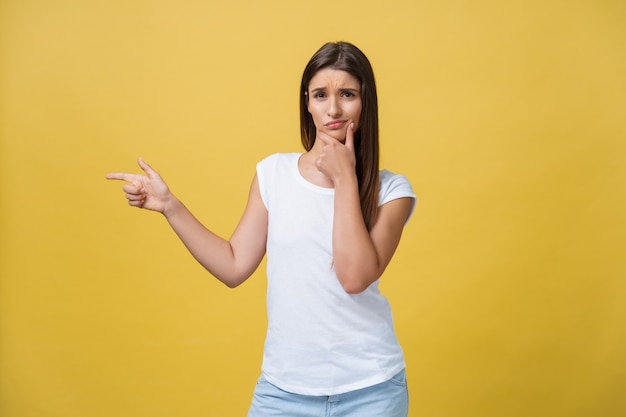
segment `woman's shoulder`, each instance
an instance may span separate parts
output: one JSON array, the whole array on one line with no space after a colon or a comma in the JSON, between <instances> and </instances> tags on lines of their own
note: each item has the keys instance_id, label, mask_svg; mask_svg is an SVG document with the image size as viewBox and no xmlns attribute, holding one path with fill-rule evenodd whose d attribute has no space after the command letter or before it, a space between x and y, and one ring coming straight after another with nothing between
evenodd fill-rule
<instances>
[{"instance_id":1,"label":"woman's shoulder","mask_svg":"<svg viewBox=\"0 0 626 417\"><path fill-rule=\"evenodd\" d=\"M291 170L293 166L297 166L297 160L301 154L299 153L275 153L267 156L257 163L256 167L257 169L257 174L264 173L268 174L283 170Z\"/></svg>"},{"instance_id":2,"label":"woman's shoulder","mask_svg":"<svg viewBox=\"0 0 626 417\"><path fill-rule=\"evenodd\" d=\"M411 185L407 177L401 174L398 174L388 170L389 169L383 169L379 171L380 184L381 182L381 188L385 187L396 186L402 186L400 185L411 187Z\"/></svg>"},{"instance_id":3,"label":"woman's shoulder","mask_svg":"<svg viewBox=\"0 0 626 417\"><path fill-rule=\"evenodd\" d=\"M414 193L411 185L407 177L403 175L395 173L386 169L379 171L380 185L379 199L381 204L397 198L410 197L416 199L416 195Z\"/></svg>"},{"instance_id":4,"label":"woman's shoulder","mask_svg":"<svg viewBox=\"0 0 626 417\"><path fill-rule=\"evenodd\" d=\"M293 152L295 153L277 153L271 154L267 156L260 161L259 160L259 164L264 163L271 163L284 162L291 161L298 158L301 154L302 153L297 153Z\"/></svg>"}]
</instances>

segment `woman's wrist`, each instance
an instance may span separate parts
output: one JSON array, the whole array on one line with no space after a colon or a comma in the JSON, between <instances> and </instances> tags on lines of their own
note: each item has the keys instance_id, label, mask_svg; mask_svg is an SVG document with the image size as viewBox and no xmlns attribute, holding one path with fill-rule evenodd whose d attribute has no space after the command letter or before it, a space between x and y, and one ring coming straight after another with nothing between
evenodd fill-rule
<instances>
[{"instance_id":1,"label":"woman's wrist","mask_svg":"<svg viewBox=\"0 0 626 417\"><path fill-rule=\"evenodd\" d=\"M352 187L352 188L356 187L358 190L358 179L355 172L351 172L343 175L338 176L333 179L334 189L347 187L348 188Z\"/></svg>"},{"instance_id":2,"label":"woman's wrist","mask_svg":"<svg viewBox=\"0 0 626 417\"><path fill-rule=\"evenodd\" d=\"M165 217L169 219L177 213L183 205L174 195L170 193L164 204L162 213Z\"/></svg>"}]
</instances>

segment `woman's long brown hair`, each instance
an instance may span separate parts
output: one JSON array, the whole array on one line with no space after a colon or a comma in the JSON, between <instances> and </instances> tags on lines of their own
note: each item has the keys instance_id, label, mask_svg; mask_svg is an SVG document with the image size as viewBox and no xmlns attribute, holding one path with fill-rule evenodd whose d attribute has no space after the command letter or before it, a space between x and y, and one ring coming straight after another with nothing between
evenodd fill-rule
<instances>
[{"instance_id":1,"label":"woman's long brown hair","mask_svg":"<svg viewBox=\"0 0 626 417\"><path fill-rule=\"evenodd\" d=\"M308 151L312 148L316 138L316 129L311 115L308 110L308 97L307 92L310 81L320 69L327 68L346 71L357 79L361 85L362 112L360 118L360 125L355 134L354 138L356 162L356 173L358 181L361 210L368 231L375 222L378 207L379 179L379 131L377 93L373 71L369 61L362 51L352 44L345 42L336 42L323 45L313 56L305 68L302 79L300 93L300 118L301 138L304 148Z\"/></svg>"}]
</instances>

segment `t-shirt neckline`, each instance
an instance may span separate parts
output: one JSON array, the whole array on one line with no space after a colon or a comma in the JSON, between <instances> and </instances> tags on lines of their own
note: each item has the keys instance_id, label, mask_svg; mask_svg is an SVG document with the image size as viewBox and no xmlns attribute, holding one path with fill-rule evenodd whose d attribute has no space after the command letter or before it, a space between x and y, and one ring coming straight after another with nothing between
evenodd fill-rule
<instances>
[{"instance_id":1,"label":"t-shirt neckline","mask_svg":"<svg viewBox=\"0 0 626 417\"><path fill-rule=\"evenodd\" d=\"M300 158L305 154L303 153L299 153L294 155L295 157L292 166L292 168L299 183L300 183L306 187L320 193L326 194L330 194L330 195L334 194L334 188L329 188L316 185L309 181L304 177L300 171L299 166L299 162Z\"/></svg>"}]
</instances>

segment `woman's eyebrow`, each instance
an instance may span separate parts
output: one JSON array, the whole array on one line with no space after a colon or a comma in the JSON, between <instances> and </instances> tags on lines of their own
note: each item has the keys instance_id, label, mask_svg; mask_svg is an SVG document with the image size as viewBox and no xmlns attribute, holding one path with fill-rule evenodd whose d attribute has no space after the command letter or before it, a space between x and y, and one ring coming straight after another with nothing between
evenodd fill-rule
<instances>
[{"instance_id":1,"label":"woman's eyebrow","mask_svg":"<svg viewBox=\"0 0 626 417\"><path fill-rule=\"evenodd\" d=\"M353 92L358 93L360 90L357 88L345 87L341 87L343 88L339 88L336 90L343 92L347 91L348 92ZM326 87L318 87L311 90L312 93L321 92L325 91L326 89Z\"/></svg>"}]
</instances>

